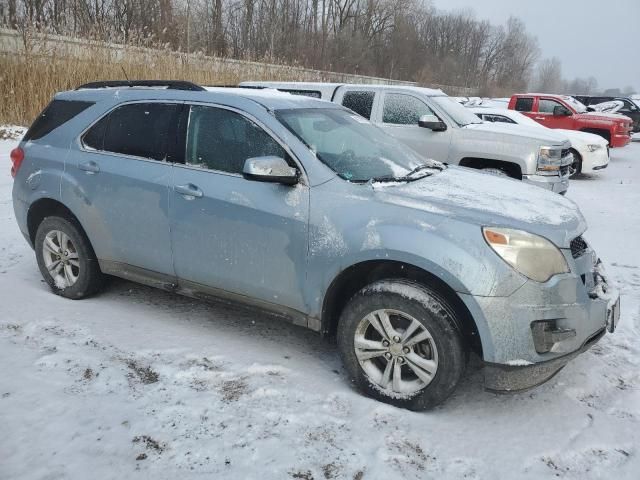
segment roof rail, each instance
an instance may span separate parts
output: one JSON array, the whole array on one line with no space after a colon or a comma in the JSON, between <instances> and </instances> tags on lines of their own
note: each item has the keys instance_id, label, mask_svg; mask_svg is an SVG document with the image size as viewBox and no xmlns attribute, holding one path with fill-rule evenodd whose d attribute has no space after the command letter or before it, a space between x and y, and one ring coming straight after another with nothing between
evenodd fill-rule
<instances>
[{"instance_id":1,"label":"roof rail","mask_svg":"<svg viewBox=\"0 0 640 480\"><path fill-rule=\"evenodd\" d=\"M104 81L92 82L81 85L75 90L86 89L115 88L122 87L165 87L174 90L201 91L206 90L201 86L191 82L186 81L164 80L134 80L130 81L126 80L111 80L109 81Z\"/></svg>"},{"instance_id":2,"label":"roof rail","mask_svg":"<svg viewBox=\"0 0 640 480\"><path fill-rule=\"evenodd\" d=\"M228 85L230 84L216 84L212 85L206 85L206 87L213 88L233 88L254 89L265 89L270 87L260 86L250 86L234 84Z\"/></svg>"}]
</instances>

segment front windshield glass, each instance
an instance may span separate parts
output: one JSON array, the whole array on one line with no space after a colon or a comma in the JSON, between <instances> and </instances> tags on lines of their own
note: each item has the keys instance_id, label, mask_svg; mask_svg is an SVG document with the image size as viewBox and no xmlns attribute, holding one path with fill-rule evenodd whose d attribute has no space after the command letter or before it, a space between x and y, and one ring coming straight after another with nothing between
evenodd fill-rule
<instances>
[{"instance_id":1,"label":"front windshield glass","mask_svg":"<svg viewBox=\"0 0 640 480\"><path fill-rule=\"evenodd\" d=\"M482 121L473 113L452 98L447 96L434 96L429 98L434 101L439 106L460 126L464 126L470 124L482 123Z\"/></svg>"},{"instance_id":2,"label":"front windshield glass","mask_svg":"<svg viewBox=\"0 0 640 480\"><path fill-rule=\"evenodd\" d=\"M563 98L571 107L575 109L577 113L584 113L588 111L587 107L582 103L574 98L575 97L568 96L564 96Z\"/></svg>"},{"instance_id":3,"label":"front windshield glass","mask_svg":"<svg viewBox=\"0 0 640 480\"><path fill-rule=\"evenodd\" d=\"M276 111L276 116L283 125L305 143L318 158L341 177L352 182L413 180L432 174L444 168L443 164L422 157L360 116L346 110L334 108L316 109L296 109Z\"/></svg>"}]
</instances>

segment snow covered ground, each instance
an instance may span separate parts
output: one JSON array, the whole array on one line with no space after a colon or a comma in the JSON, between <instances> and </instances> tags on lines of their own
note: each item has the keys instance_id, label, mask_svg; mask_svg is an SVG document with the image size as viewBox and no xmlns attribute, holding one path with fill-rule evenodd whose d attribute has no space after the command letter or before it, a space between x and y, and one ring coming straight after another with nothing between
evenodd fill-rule
<instances>
[{"instance_id":1,"label":"snow covered ground","mask_svg":"<svg viewBox=\"0 0 640 480\"><path fill-rule=\"evenodd\" d=\"M478 479L600 478L637 479L640 471L640 163L640 141L614 152L609 169L571 183L569 196L580 205L591 226L587 236L608 265L609 274L617 280L623 298L620 329L574 361L546 385L523 394L502 396L484 392L477 362L473 362L451 401L431 412L416 413L397 409L360 396L349 384L335 348L312 332L257 315L207 304L127 282L115 280L102 295L83 301L65 300L50 293L40 277L33 254L19 232L13 217L8 153L16 141L0 141L0 479L228 478L233 479L395 479L399 478Z\"/></svg>"}]
</instances>

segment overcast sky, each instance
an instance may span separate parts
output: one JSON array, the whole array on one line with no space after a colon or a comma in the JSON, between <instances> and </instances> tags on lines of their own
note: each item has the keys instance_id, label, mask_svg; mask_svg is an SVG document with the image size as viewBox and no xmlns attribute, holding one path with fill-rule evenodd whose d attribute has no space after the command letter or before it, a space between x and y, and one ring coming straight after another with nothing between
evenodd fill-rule
<instances>
[{"instance_id":1,"label":"overcast sky","mask_svg":"<svg viewBox=\"0 0 640 480\"><path fill-rule=\"evenodd\" d=\"M432 5L441 10L472 9L478 18L489 19L494 23L504 24L510 15L517 16L526 23L527 30L537 36L543 57L557 56L562 61L563 77L568 78L595 76L600 88L624 87L630 85L640 92L640 0L432 0Z\"/></svg>"}]
</instances>

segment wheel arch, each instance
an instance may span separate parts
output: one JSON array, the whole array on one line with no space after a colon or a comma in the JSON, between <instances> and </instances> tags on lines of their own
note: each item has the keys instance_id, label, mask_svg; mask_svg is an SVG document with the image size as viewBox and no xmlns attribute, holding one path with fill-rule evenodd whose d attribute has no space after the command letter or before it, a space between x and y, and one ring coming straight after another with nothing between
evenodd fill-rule
<instances>
[{"instance_id":1,"label":"wheel arch","mask_svg":"<svg viewBox=\"0 0 640 480\"><path fill-rule=\"evenodd\" d=\"M609 129L605 128L583 128L579 130L583 132L595 134L600 136L609 142L609 145L611 145L611 132Z\"/></svg>"},{"instance_id":2,"label":"wheel arch","mask_svg":"<svg viewBox=\"0 0 640 480\"><path fill-rule=\"evenodd\" d=\"M408 263L394 260L368 260L354 264L343 270L331 283L325 294L322 305L321 324L321 332L325 335L332 337L336 335L339 318L342 311L350 299L359 291L367 285L379 280L396 278L413 281L432 289L444 299L454 311L458 326L463 335L466 347L482 356L482 345L477 326L469 310L454 290L445 282L437 276L421 268Z\"/></svg>"},{"instance_id":3,"label":"wheel arch","mask_svg":"<svg viewBox=\"0 0 640 480\"><path fill-rule=\"evenodd\" d=\"M35 237L39 226L44 219L51 216L59 216L70 220L77 224L83 234L88 238L86 232L75 214L65 205L59 201L51 198L44 197L37 200L29 207L27 214L27 225L29 238L33 246L35 243Z\"/></svg>"},{"instance_id":4,"label":"wheel arch","mask_svg":"<svg viewBox=\"0 0 640 480\"><path fill-rule=\"evenodd\" d=\"M476 169L491 168L498 168L506 171L509 177L521 180L523 175L522 168L519 164L511 161L489 159L477 157L465 157L460 160L459 165L465 167Z\"/></svg>"}]
</instances>

